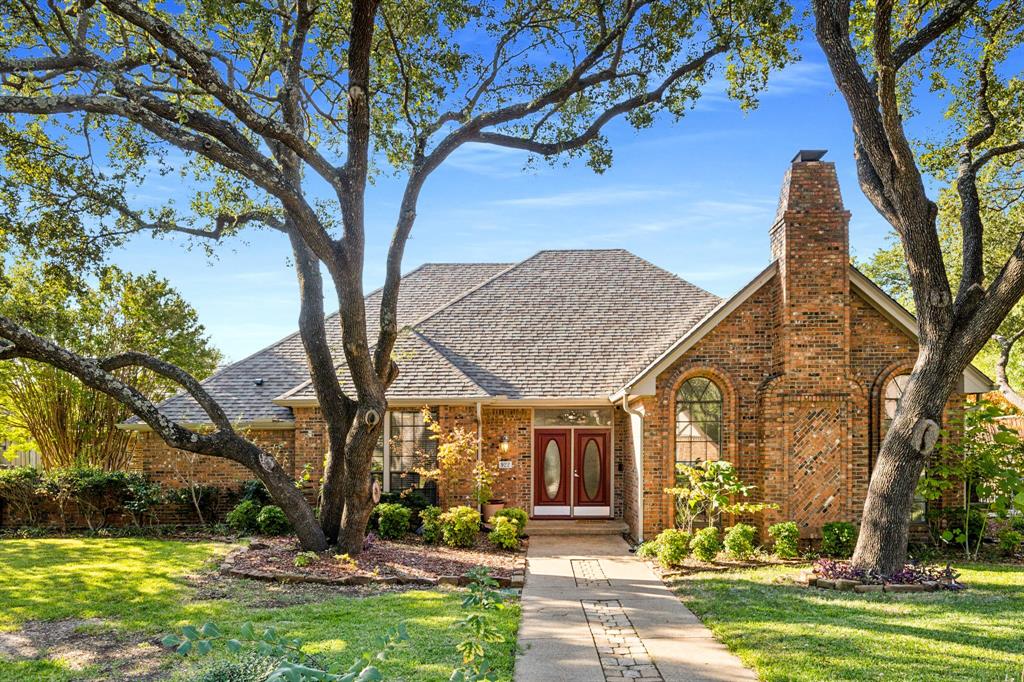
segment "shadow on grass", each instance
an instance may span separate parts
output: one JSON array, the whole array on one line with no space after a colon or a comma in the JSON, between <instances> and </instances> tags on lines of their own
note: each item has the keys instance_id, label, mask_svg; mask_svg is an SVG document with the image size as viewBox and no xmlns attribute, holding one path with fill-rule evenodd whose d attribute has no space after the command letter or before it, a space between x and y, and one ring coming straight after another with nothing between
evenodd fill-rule
<instances>
[{"instance_id":1,"label":"shadow on grass","mask_svg":"<svg viewBox=\"0 0 1024 682\"><path fill-rule=\"evenodd\" d=\"M1024 665L1024 642L1019 625L1024 606L1024 574L1012 567L970 566L963 574L970 589L962 593L939 593L898 595L859 595L815 590L770 582L788 574L781 569L685 575L672 582L672 586L721 639L756 668L764 680L875 679L916 679L925 680L964 679L991 680L1016 679Z\"/></svg>"}]
</instances>

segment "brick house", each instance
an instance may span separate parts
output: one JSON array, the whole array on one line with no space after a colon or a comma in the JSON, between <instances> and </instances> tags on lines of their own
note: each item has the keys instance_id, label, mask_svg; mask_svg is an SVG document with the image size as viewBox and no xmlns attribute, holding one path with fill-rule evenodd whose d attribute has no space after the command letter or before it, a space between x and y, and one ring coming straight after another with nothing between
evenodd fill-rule
<instances>
[{"instance_id":1,"label":"brick house","mask_svg":"<svg viewBox=\"0 0 1024 682\"><path fill-rule=\"evenodd\" d=\"M734 462L742 479L781 507L756 521L797 520L806 538L818 536L823 522L859 519L875 454L917 354L915 319L849 263L848 220L834 168L817 153L801 152L786 173L774 224L770 228L771 264L737 293L723 300L624 250L542 251L520 263L426 264L403 277L398 314L403 328L395 352L402 373L389 392L389 412L374 464L386 492L418 487L445 506L468 500L469 484L438 490L411 471L432 447L419 410L428 405L443 426L461 425L479 432L481 458L498 466L497 496L539 518L608 518L623 521L634 538L649 537L673 523L673 503L663 491L674 484L675 464L721 458ZM305 472L314 491L327 441L297 333L218 372L204 383L227 411L298 476ZM184 455L167 447L141 425L125 425L139 432L134 466L161 482L173 484ZM193 462L202 481L228 487L253 477L238 465L211 457ZM165 414L184 423L201 425L204 413L189 399L178 395L161 406ZM990 391L990 381L972 366L949 406L956 410L966 395ZM367 296L367 310L379 308L379 291ZM335 319L329 327L337 344L341 333Z\"/></svg>"}]
</instances>

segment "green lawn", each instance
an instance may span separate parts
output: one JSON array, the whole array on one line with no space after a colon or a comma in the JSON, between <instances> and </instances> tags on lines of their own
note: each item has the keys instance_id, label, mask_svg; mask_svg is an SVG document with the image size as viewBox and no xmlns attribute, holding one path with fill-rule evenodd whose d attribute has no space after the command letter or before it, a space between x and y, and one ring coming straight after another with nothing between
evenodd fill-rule
<instances>
[{"instance_id":1,"label":"green lawn","mask_svg":"<svg viewBox=\"0 0 1024 682\"><path fill-rule=\"evenodd\" d=\"M801 588L781 582L797 571L792 567L775 567L723 573L705 572L682 577L673 585L686 604L748 665L755 669L763 681L892 680L1013 682L1021 679L1024 668L1024 571L1019 567L979 564L961 568L962 578L971 588L962 594L945 592L903 595L860 595Z\"/></svg>"},{"instance_id":2,"label":"green lawn","mask_svg":"<svg viewBox=\"0 0 1024 682\"><path fill-rule=\"evenodd\" d=\"M411 640L380 666L387 680L444 681L459 661L454 649L460 634L451 626L460 616L461 594L451 591L409 591L363 597L335 596L323 588L303 595L283 588L244 581L196 580L211 571L231 546L212 542L189 543L146 539L81 539L2 540L0 549L0 631L18 631L26 621L98 618L103 622L84 626L97 638L136 640L157 637L183 624L214 620L228 635L246 621L278 628L283 634L304 639L308 651L347 664L360 652L373 649L376 634L402 621L408 624ZM0 681L88 679L103 675L95 666L76 673L60 661L13 661L0 658ZM184 660L170 656L162 665L173 679L194 679L196 666L210 665L210 660ZM495 661L500 679L511 679L513 646L501 646ZM514 642L519 615L517 607L499 613L507 641Z\"/></svg>"}]
</instances>

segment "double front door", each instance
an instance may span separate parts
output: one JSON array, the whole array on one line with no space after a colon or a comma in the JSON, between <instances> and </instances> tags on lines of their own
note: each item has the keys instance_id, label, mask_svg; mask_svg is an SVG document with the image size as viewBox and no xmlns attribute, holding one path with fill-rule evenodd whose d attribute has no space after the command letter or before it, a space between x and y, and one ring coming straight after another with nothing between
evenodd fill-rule
<instances>
[{"instance_id":1,"label":"double front door","mask_svg":"<svg viewBox=\"0 0 1024 682\"><path fill-rule=\"evenodd\" d=\"M610 498L611 481L610 434L608 429L535 429L534 458L534 501L533 516L538 517L611 517Z\"/></svg>"}]
</instances>

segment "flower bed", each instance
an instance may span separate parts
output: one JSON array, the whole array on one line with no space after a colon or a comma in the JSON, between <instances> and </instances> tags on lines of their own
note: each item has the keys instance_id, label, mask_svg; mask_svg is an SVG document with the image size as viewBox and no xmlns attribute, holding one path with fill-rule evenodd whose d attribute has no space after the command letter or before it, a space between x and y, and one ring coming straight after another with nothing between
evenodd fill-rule
<instances>
[{"instance_id":1,"label":"flower bed","mask_svg":"<svg viewBox=\"0 0 1024 682\"><path fill-rule=\"evenodd\" d=\"M467 571L480 565L489 568L492 576L505 586L521 586L525 563L525 551L513 552L496 549L481 535L473 547L461 548L425 544L419 537L411 535L401 540L384 540L371 536L363 552L353 558L330 551L321 554L302 552L294 540L281 538L256 542L227 558L222 566L222 572L238 577L289 582L307 582L340 585L378 583L434 585L439 584L462 584Z\"/></svg>"},{"instance_id":2,"label":"flower bed","mask_svg":"<svg viewBox=\"0 0 1024 682\"><path fill-rule=\"evenodd\" d=\"M863 593L874 592L922 592L942 590L963 590L967 587L958 581L959 573L947 565L943 568L912 564L908 564L899 572L889 575L878 574L855 567L850 562L827 559L818 559L810 571L803 572L796 581L800 585L810 587Z\"/></svg>"}]
</instances>

